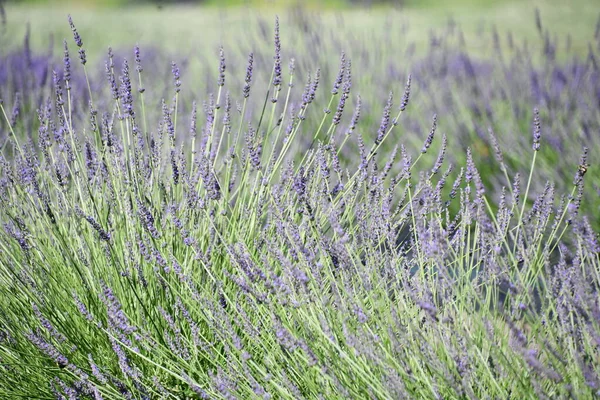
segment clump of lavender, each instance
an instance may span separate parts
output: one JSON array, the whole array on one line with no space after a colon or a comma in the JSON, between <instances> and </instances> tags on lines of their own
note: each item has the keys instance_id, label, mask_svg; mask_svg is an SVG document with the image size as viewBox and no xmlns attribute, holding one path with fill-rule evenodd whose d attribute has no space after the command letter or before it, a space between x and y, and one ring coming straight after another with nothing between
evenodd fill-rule
<instances>
[{"instance_id":1,"label":"clump of lavender","mask_svg":"<svg viewBox=\"0 0 600 400\"><path fill-rule=\"evenodd\" d=\"M25 108L9 114L0 103L5 125L14 130L0 157L0 355L1 360L0 393L6 397L107 398L498 398L519 397L590 398L599 395L600 375L597 367L600 269L598 236L581 208L588 167L588 150L571 167L576 177L564 195L551 182L536 190L537 162L545 162L538 108L534 110L532 163L524 189L519 173L512 173L495 135L491 135L503 187L498 198L489 192L482 166L475 163L479 141L465 151L464 163L448 150L456 138L445 134L439 146L435 134L444 116L417 115L408 102L411 89L424 83L408 76L399 106L393 106L393 95L368 94L366 105L386 103L379 117L363 106L365 95L357 96L353 115L344 115L352 90L369 89L351 77L349 58L344 54L326 105L321 103L319 69L296 91L294 62L283 76L279 23L276 19L274 64L258 72L251 52L241 88L229 88L223 47L219 53L216 96L207 93L202 116L181 83L182 70L173 62L165 92L143 91L140 48L133 49L138 77L131 79L128 59L117 72L111 51L104 68L106 91L78 91L76 84L90 85L76 79L65 54L64 80L72 89L65 95L59 73L54 73L53 97L29 117L38 122L38 136L25 141ZM430 125L418 148L402 141L401 130L413 118ZM69 17L76 46L84 44ZM274 75L267 82L256 77L270 69ZM151 93L170 93L167 97L146 101ZM190 109L190 123L178 123ZM429 160L430 149L437 148L437 158ZM85 107L85 118L75 113Z\"/></svg>"}]
</instances>

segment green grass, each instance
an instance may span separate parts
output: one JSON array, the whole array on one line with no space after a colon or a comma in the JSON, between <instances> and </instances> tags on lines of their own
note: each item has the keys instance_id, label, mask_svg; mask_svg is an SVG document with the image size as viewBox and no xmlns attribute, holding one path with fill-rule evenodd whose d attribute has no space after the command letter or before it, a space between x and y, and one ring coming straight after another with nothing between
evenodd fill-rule
<instances>
[{"instance_id":1,"label":"green grass","mask_svg":"<svg viewBox=\"0 0 600 400\"><path fill-rule=\"evenodd\" d=\"M37 48L47 48L50 32L54 35L55 45L70 35L65 19L67 14L72 14L86 42L86 47L92 56L104 51L107 44L127 48L135 44L167 47L175 51L203 54L217 43L235 43L256 20L260 16L271 22L276 14L287 15L286 7L263 2L254 2L258 7L231 6L227 7L201 7L193 5L166 6L159 8L154 5L136 5L122 8L94 6L87 3L54 2L46 4L10 3L7 7L9 40L14 43L20 41L29 22L32 27L32 45ZM408 43L413 42L420 48L428 42L429 31L443 26L450 17L463 29L469 50L476 55L489 52L488 41L481 40L480 30L495 25L503 37L506 32L511 31L517 41L523 38L535 39L537 35L534 22L534 9L539 6L543 23L558 37L571 36L574 48L583 53L587 50L588 40L592 37L599 10L594 0L575 0L567 2L555 0L533 1L462 0L450 2L436 0L412 1L401 9L380 6L367 10L355 7L318 10L316 4L308 7L309 12L317 11L324 24L331 26L339 23L339 16L343 18L345 26L351 27L357 34L379 36L384 34L386 19L395 24L407 23L409 28L404 35L396 40ZM285 17L282 33L286 39Z\"/></svg>"}]
</instances>

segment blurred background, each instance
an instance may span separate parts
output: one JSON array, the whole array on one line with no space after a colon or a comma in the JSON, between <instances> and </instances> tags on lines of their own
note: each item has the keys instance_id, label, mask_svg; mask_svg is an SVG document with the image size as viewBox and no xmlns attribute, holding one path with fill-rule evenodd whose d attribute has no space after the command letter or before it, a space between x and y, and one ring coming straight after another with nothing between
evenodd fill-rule
<instances>
[{"instance_id":1,"label":"blurred background","mask_svg":"<svg viewBox=\"0 0 600 400\"><path fill-rule=\"evenodd\" d=\"M510 31L517 40L523 37L533 39L537 36L533 10L538 9L549 31L564 38L568 35L572 36L574 46L582 51L587 50L587 43L593 35L596 19L600 11L600 1L594 0L337 0L83 0L31 0L5 1L7 27L11 33L10 37L17 42L25 32L27 22L31 24L31 45L38 47L46 44L51 33L61 38L68 34L68 26L65 22L66 14L72 14L81 30L87 32L88 51L119 44L127 46L136 41L195 49L205 41L235 36L239 31L250 30L258 15L270 20L276 14L304 11L311 18L316 14L331 28L339 27L341 19L358 32L366 30L376 31L386 27L383 21L391 20L394 25L407 24L408 28L398 40L418 43L427 43L430 30L439 28L451 20L461 28L469 47L481 51L484 46L480 40L483 33L494 28L502 35Z\"/></svg>"}]
</instances>

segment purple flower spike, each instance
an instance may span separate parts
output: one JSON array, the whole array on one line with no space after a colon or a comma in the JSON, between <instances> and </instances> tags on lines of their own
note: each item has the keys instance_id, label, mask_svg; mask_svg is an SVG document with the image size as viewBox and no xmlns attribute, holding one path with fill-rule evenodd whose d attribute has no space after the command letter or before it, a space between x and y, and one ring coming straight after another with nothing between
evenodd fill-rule
<instances>
[{"instance_id":1,"label":"purple flower spike","mask_svg":"<svg viewBox=\"0 0 600 400\"><path fill-rule=\"evenodd\" d=\"M70 58L68 50L67 41L65 40L63 41L64 47L64 72L63 79L65 80L66 84L66 90L70 90L70 87L69 82L71 79L71 67Z\"/></svg>"},{"instance_id":2,"label":"purple flower spike","mask_svg":"<svg viewBox=\"0 0 600 400\"><path fill-rule=\"evenodd\" d=\"M313 80L313 83L309 92L309 97L311 103L315 98L316 92L316 91L318 87L320 79L320 68L318 68L315 73L315 76Z\"/></svg>"},{"instance_id":3,"label":"purple flower spike","mask_svg":"<svg viewBox=\"0 0 600 400\"><path fill-rule=\"evenodd\" d=\"M180 77L180 72L179 68L175 62L172 62L172 72L174 80L175 90L176 93L179 93L181 84Z\"/></svg>"},{"instance_id":4,"label":"purple flower spike","mask_svg":"<svg viewBox=\"0 0 600 400\"><path fill-rule=\"evenodd\" d=\"M219 73L218 86L220 87L224 86L225 82L225 72L226 68L224 52L223 48L222 46L219 50L219 57L220 61L219 66Z\"/></svg>"},{"instance_id":5,"label":"purple flower spike","mask_svg":"<svg viewBox=\"0 0 600 400\"><path fill-rule=\"evenodd\" d=\"M77 31L72 19L70 15L68 16L69 24L73 33L74 40L76 44L79 49L79 55L82 65L86 65L86 55L85 50L81 47L83 46L83 42L78 32Z\"/></svg>"},{"instance_id":6,"label":"purple flower spike","mask_svg":"<svg viewBox=\"0 0 600 400\"><path fill-rule=\"evenodd\" d=\"M275 62L274 67L274 72L273 85L277 87L281 84L282 80L281 53L280 31L279 24L279 19L280 18L276 17L275 24L275 53L274 58Z\"/></svg>"},{"instance_id":7,"label":"purple flower spike","mask_svg":"<svg viewBox=\"0 0 600 400\"><path fill-rule=\"evenodd\" d=\"M533 149L534 151L538 151L540 147L541 131L541 127L540 120L539 111L536 107L534 110L534 121L533 142Z\"/></svg>"},{"instance_id":8,"label":"purple flower spike","mask_svg":"<svg viewBox=\"0 0 600 400\"><path fill-rule=\"evenodd\" d=\"M101 240L106 241L106 242L110 241L111 237L110 233L109 233L103 229L101 225L91 216L85 216L86 221L91 225L98 234Z\"/></svg>"},{"instance_id":9,"label":"purple flower spike","mask_svg":"<svg viewBox=\"0 0 600 400\"><path fill-rule=\"evenodd\" d=\"M197 134L197 103L194 101L192 104L192 111L190 125L190 134L192 138L195 138ZM191 150L194 151L194 149Z\"/></svg>"},{"instance_id":10,"label":"purple flower spike","mask_svg":"<svg viewBox=\"0 0 600 400\"><path fill-rule=\"evenodd\" d=\"M108 60L105 64L105 70L107 78L109 83L112 96L113 99L116 100L119 98L119 91L114 72L113 52L111 46L108 49Z\"/></svg>"},{"instance_id":11,"label":"purple flower spike","mask_svg":"<svg viewBox=\"0 0 600 400\"><path fill-rule=\"evenodd\" d=\"M351 82L351 78L350 61L348 60L346 67L346 75L342 92L332 123L337 126L340 123L346 101L349 96L350 91L352 83Z\"/></svg>"},{"instance_id":12,"label":"purple flower spike","mask_svg":"<svg viewBox=\"0 0 600 400\"><path fill-rule=\"evenodd\" d=\"M248 62L246 71L245 84L243 90L243 94L244 98L248 98L249 97L252 78L253 70L253 63L254 57L253 53L250 53L248 57Z\"/></svg>"},{"instance_id":13,"label":"purple flower spike","mask_svg":"<svg viewBox=\"0 0 600 400\"><path fill-rule=\"evenodd\" d=\"M411 80L411 75L409 75L407 79L407 80L404 93L401 102L400 106L400 110L403 111L405 110L408 104L410 96Z\"/></svg>"},{"instance_id":14,"label":"purple flower spike","mask_svg":"<svg viewBox=\"0 0 600 400\"><path fill-rule=\"evenodd\" d=\"M392 105L393 98L393 94L394 93L390 92L386 105L385 105L381 122L380 127L377 133L377 137L375 143L377 145L381 143L386 135L390 120L390 112Z\"/></svg>"},{"instance_id":15,"label":"purple flower spike","mask_svg":"<svg viewBox=\"0 0 600 400\"><path fill-rule=\"evenodd\" d=\"M86 54L84 49L79 49L79 54L82 65L85 65L87 61L86 60Z\"/></svg>"},{"instance_id":16,"label":"purple flower spike","mask_svg":"<svg viewBox=\"0 0 600 400\"><path fill-rule=\"evenodd\" d=\"M74 40L77 46L80 48L83 46L83 42L79 34L78 33L74 24L71 16L69 14L68 17L69 24L73 33Z\"/></svg>"},{"instance_id":17,"label":"purple flower spike","mask_svg":"<svg viewBox=\"0 0 600 400\"><path fill-rule=\"evenodd\" d=\"M437 125L437 115L434 114L433 119L432 127L428 136L421 151L421 153L426 153L428 149L431 145L433 140Z\"/></svg>"},{"instance_id":18,"label":"purple flower spike","mask_svg":"<svg viewBox=\"0 0 600 400\"><path fill-rule=\"evenodd\" d=\"M514 204L518 204L519 203L520 193L520 174L516 173L514 177L513 186L513 198Z\"/></svg>"},{"instance_id":19,"label":"purple flower spike","mask_svg":"<svg viewBox=\"0 0 600 400\"><path fill-rule=\"evenodd\" d=\"M361 98L359 94L357 97L355 109L352 117L351 122L347 130L346 134L349 135L354 131L358 123L359 117L360 119L361 103Z\"/></svg>"},{"instance_id":20,"label":"purple flower spike","mask_svg":"<svg viewBox=\"0 0 600 400\"><path fill-rule=\"evenodd\" d=\"M143 71L143 69L141 63L140 49L138 45L137 44L134 48L134 52L136 67L136 71L139 73Z\"/></svg>"},{"instance_id":21,"label":"purple flower spike","mask_svg":"<svg viewBox=\"0 0 600 400\"><path fill-rule=\"evenodd\" d=\"M121 79L121 95L122 103L125 114L133 119L135 118L135 112L133 107L133 103L132 88L129 73L129 68L128 64L126 60L124 60Z\"/></svg>"},{"instance_id":22,"label":"purple flower spike","mask_svg":"<svg viewBox=\"0 0 600 400\"><path fill-rule=\"evenodd\" d=\"M442 138L442 146L438 154L438 156L431 172L432 174L436 174L439 171L443 164L447 147L447 138L445 134L444 134Z\"/></svg>"},{"instance_id":23,"label":"purple flower spike","mask_svg":"<svg viewBox=\"0 0 600 400\"><path fill-rule=\"evenodd\" d=\"M494 149L494 154L497 161L501 164L504 162L503 157L502 150L501 152L500 146L496 137L491 127L488 130L490 138L491 141Z\"/></svg>"},{"instance_id":24,"label":"purple flower spike","mask_svg":"<svg viewBox=\"0 0 600 400\"><path fill-rule=\"evenodd\" d=\"M346 56L344 52L342 52L340 59L340 67L333 86L331 93L335 96L337 94L342 82L346 68Z\"/></svg>"},{"instance_id":25,"label":"purple flower spike","mask_svg":"<svg viewBox=\"0 0 600 400\"><path fill-rule=\"evenodd\" d=\"M14 127L16 123L21 112L21 93L16 91L15 95L15 99L12 111L11 119L10 120L10 125Z\"/></svg>"}]
</instances>

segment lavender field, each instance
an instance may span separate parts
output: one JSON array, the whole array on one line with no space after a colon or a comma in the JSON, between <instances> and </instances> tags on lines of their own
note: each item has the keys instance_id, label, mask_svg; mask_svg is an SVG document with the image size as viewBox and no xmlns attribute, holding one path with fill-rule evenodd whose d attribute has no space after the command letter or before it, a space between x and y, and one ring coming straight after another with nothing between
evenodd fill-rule
<instances>
[{"instance_id":1,"label":"lavender field","mask_svg":"<svg viewBox=\"0 0 600 400\"><path fill-rule=\"evenodd\" d=\"M0 399L591 399L600 397L600 93L600 11L591 0L574 0L572 7L547 0L537 5L493 0L468 15L469 3L455 9L411 5L318 9L316 5L260 8L137 5L124 8L0 4Z\"/></svg>"}]
</instances>

